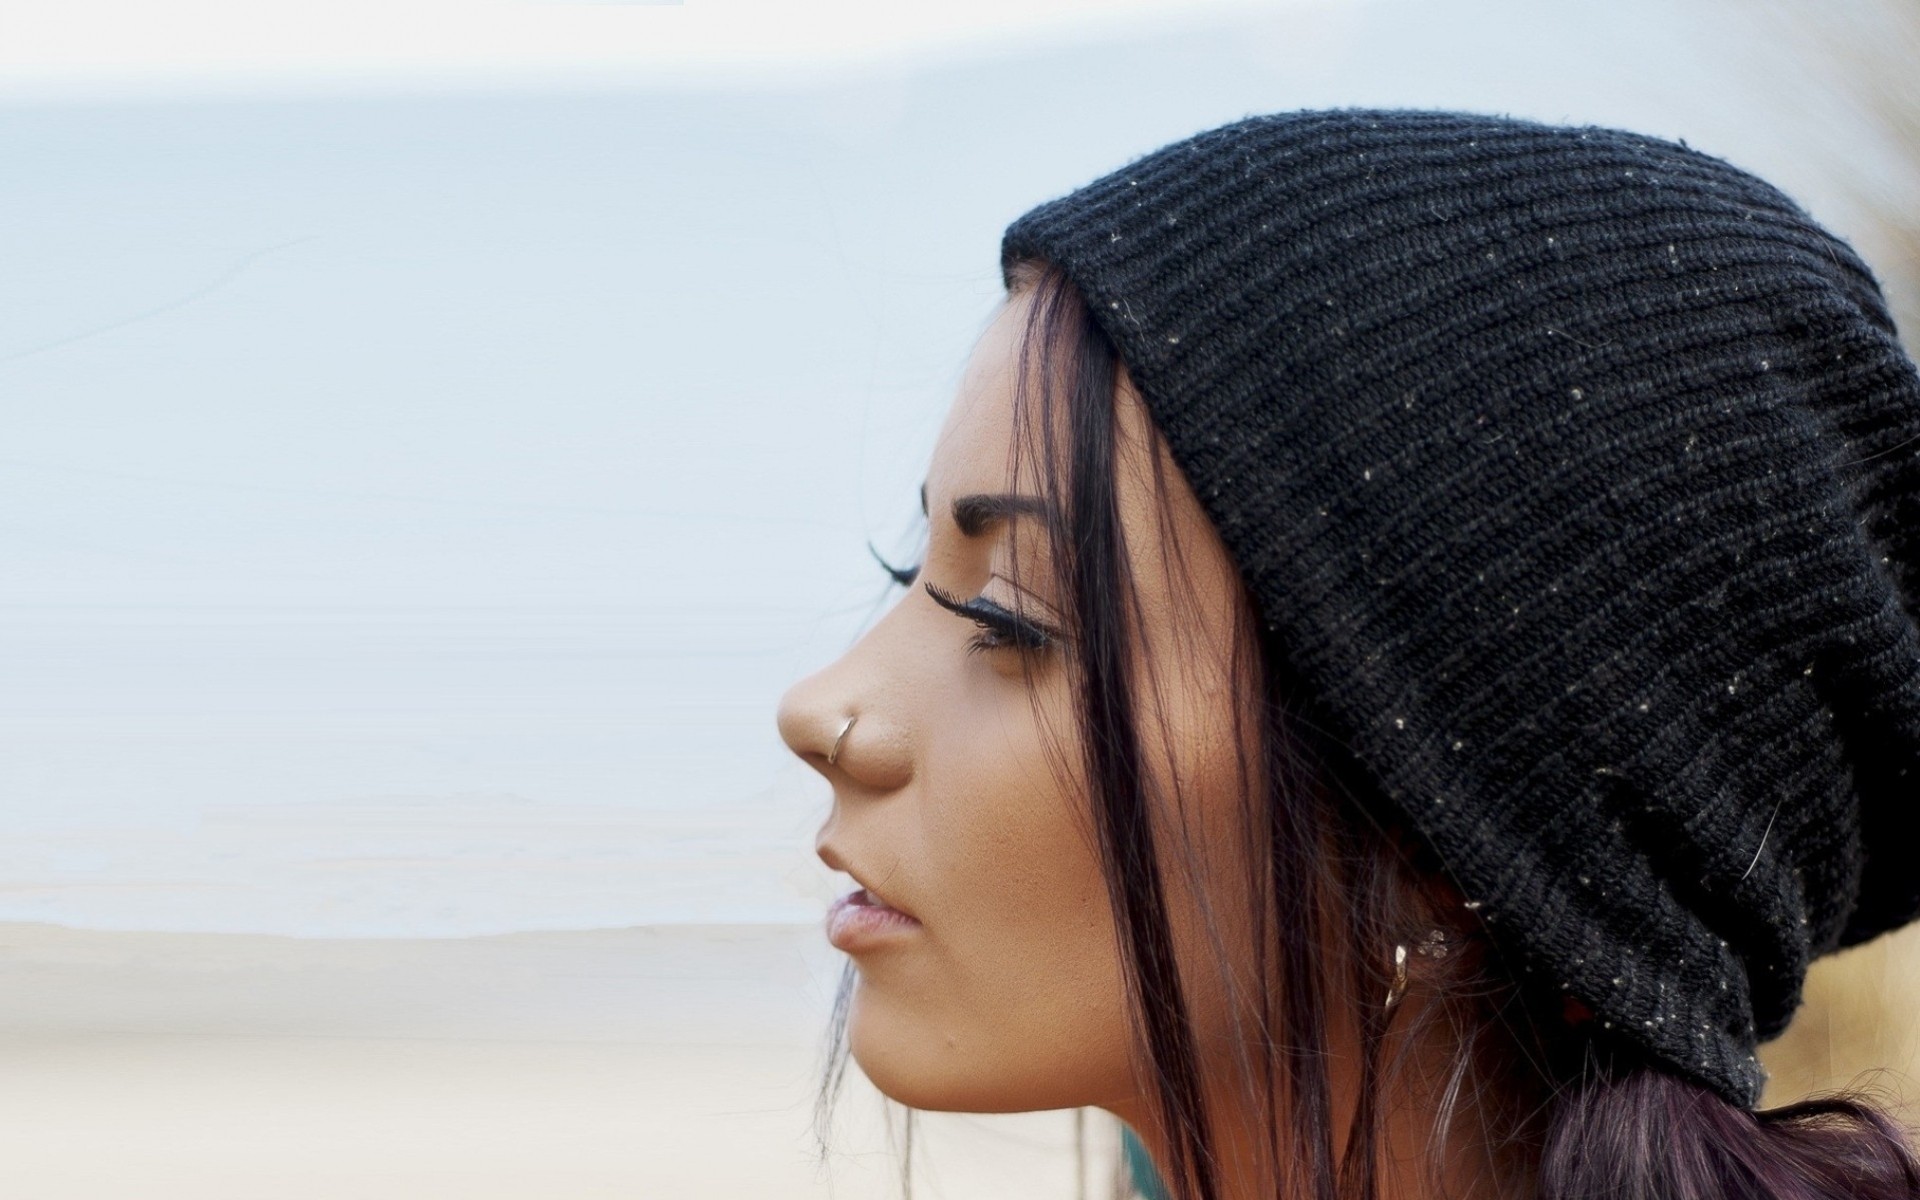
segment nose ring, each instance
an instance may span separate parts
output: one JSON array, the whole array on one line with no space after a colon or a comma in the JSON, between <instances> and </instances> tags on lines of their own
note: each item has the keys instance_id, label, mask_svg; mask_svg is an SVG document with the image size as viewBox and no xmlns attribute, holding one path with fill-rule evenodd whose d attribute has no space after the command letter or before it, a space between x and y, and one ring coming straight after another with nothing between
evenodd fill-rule
<instances>
[{"instance_id":1,"label":"nose ring","mask_svg":"<svg viewBox=\"0 0 1920 1200\"><path fill-rule=\"evenodd\" d=\"M832 765L836 764L842 745L858 718L854 715L848 717L840 729L826 758L827 764Z\"/></svg>"}]
</instances>

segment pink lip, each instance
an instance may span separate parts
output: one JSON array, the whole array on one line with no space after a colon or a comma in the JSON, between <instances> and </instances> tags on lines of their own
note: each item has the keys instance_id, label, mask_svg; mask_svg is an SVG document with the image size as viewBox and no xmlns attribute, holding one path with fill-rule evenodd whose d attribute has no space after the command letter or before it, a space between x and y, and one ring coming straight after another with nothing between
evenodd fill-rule
<instances>
[{"instance_id":1,"label":"pink lip","mask_svg":"<svg viewBox=\"0 0 1920 1200\"><path fill-rule=\"evenodd\" d=\"M847 953L856 953L920 929L921 922L889 906L861 887L837 900L829 907L826 919L827 939L836 948Z\"/></svg>"}]
</instances>

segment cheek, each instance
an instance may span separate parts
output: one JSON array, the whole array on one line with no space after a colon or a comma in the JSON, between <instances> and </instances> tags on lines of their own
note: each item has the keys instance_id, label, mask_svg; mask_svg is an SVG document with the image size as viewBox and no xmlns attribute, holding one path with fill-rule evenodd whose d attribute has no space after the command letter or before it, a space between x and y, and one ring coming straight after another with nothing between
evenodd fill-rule
<instances>
[{"instance_id":1,"label":"cheek","mask_svg":"<svg viewBox=\"0 0 1920 1200\"><path fill-rule=\"evenodd\" d=\"M883 960L862 961L849 1032L851 1050L869 1077L887 1094L914 1107L969 1111L1017 1111L1116 1103L1131 1091L1130 1043L1108 902L1082 801L1057 781L1047 762L1042 730L1025 691L1002 688L1008 695L971 707L975 719L955 718L929 736L912 796L897 798L915 806L909 855L924 936Z\"/></svg>"},{"instance_id":2,"label":"cheek","mask_svg":"<svg viewBox=\"0 0 1920 1200\"><path fill-rule=\"evenodd\" d=\"M1259 1028L1260 1000L1275 981L1257 976L1255 915L1266 902L1262 894L1267 827L1256 799L1264 794L1257 761L1244 760L1242 748L1259 745L1252 710L1243 710L1230 698L1247 685L1218 657L1196 647L1178 659L1181 668L1163 675L1159 719L1144 722L1142 750L1155 777L1178 779L1178 786L1162 791L1171 801L1155 815L1156 845L1165 883L1169 923L1191 1026L1203 1058L1225 1065L1240 1062L1242 1043Z\"/></svg>"}]
</instances>

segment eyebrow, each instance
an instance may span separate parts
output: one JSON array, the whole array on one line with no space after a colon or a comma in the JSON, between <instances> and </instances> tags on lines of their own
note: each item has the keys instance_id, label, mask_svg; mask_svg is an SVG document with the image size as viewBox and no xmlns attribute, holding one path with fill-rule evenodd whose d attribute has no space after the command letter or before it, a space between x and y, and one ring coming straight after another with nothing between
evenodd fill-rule
<instances>
[{"instance_id":1,"label":"eyebrow","mask_svg":"<svg viewBox=\"0 0 1920 1200\"><path fill-rule=\"evenodd\" d=\"M952 514L956 525L964 537L977 537L995 525L1017 516L1041 516L1047 512L1047 504L1038 497L1014 494L971 494L956 499L952 506Z\"/></svg>"}]
</instances>

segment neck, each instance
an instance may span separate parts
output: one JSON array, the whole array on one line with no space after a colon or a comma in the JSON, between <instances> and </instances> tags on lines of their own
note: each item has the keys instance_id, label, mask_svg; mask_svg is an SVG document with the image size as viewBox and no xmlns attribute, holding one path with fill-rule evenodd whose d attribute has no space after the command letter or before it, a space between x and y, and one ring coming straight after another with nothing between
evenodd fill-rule
<instances>
[{"instance_id":1,"label":"neck","mask_svg":"<svg viewBox=\"0 0 1920 1200\"><path fill-rule=\"evenodd\" d=\"M1352 1041L1339 1039L1330 1059L1330 1113L1325 1160L1314 1170L1303 1160L1282 1077L1270 1080L1274 1113L1231 1062L1211 1062L1203 1086L1211 1145L1215 1200L1286 1200L1332 1194L1321 1190L1316 1175L1337 1176L1352 1134L1352 1117L1359 1100L1359 1073ZM1436 1200L1443 1196L1493 1195L1487 1183L1500 1177L1483 1141L1474 1136L1483 1126L1464 1098L1459 1103L1441 1163L1433 1160L1433 1126L1452 1066L1451 1056L1430 1045L1411 1046L1403 1069L1385 1074L1380 1085L1381 1122L1371 1153L1376 1182L1375 1195L1394 1200ZM1168 1130L1144 1095L1107 1109L1134 1129L1164 1180L1174 1177ZM1392 1038L1383 1049L1383 1061L1391 1061L1403 1048Z\"/></svg>"}]
</instances>

